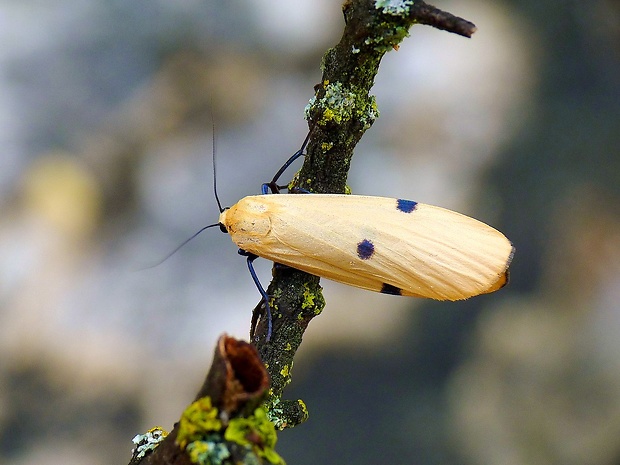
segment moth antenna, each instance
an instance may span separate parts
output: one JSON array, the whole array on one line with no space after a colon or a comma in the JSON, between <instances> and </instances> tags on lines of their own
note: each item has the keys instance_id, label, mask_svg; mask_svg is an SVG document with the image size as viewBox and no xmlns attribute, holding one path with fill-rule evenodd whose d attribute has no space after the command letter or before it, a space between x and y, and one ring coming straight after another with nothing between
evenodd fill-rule
<instances>
[{"instance_id":1,"label":"moth antenna","mask_svg":"<svg viewBox=\"0 0 620 465\"><path fill-rule=\"evenodd\" d=\"M203 227L187 239L185 240L171 252L158 262L150 266L141 269L149 269L157 267L167 260L178 251L205 230L216 226L220 226L220 222L212 224ZM215 197L220 213L224 211L222 207L217 193L216 174L216 162L215 151L216 147L215 128L215 124L211 115L212 123L212 152L213 174L213 188Z\"/></svg>"},{"instance_id":2,"label":"moth antenna","mask_svg":"<svg viewBox=\"0 0 620 465\"><path fill-rule=\"evenodd\" d=\"M150 266L140 269L142 270L151 269L156 267L162 264L177 252L184 246L192 240L205 230L220 225L219 223L216 223L203 227L187 239L185 240L171 252L158 262Z\"/></svg>"},{"instance_id":3,"label":"moth antenna","mask_svg":"<svg viewBox=\"0 0 620 465\"><path fill-rule=\"evenodd\" d=\"M270 341L272 333L272 319L271 308L269 302L269 297L262 285L253 267L253 261L259 256L240 250L239 253L247 257L247 265L252 278L253 279L258 290L262 297L264 303L268 329L267 328L266 342ZM255 334L256 327L260 313L260 305L255 308L253 313L250 334L250 338L253 339Z\"/></svg>"},{"instance_id":4,"label":"moth antenna","mask_svg":"<svg viewBox=\"0 0 620 465\"><path fill-rule=\"evenodd\" d=\"M216 143L215 128L215 124L212 120L212 155L213 177L213 184L214 194L220 213L224 211L218 195L217 188L216 162Z\"/></svg>"}]
</instances>

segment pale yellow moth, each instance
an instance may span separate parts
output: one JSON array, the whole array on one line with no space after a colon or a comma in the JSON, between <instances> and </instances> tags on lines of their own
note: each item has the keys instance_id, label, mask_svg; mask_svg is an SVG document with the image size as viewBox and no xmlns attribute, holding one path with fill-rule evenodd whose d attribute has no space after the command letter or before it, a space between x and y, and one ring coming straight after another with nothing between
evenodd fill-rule
<instances>
[{"instance_id":1,"label":"pale yellow moth","mask_svg":"<svg viewBox=\"0 0 620 465\"><path fill-rule=\"evenodd\" d=\"M241 250L324 278L369 290L390 294L424 297L440 300L458 300L498 290L506 284L508 269L514 250L512 244L502 233L480 221L449 210L408 200L367 196L327 194L280 194L249 196L221 212L219 223Z\"/></svg>"},{"instance_id":2,"label":"pale yellow moth","mask_svg":"<svg viewBox=\"0 0 620 465\"><path fill-rule=\"evenodd\" d=\"M169 256L204 230L216 226L230 235L242 255L246 255L249 270L264 302L268 325L267 340L271 337L272 327L269 297L260 282L251 263L259 256L337 282L387 294L423 297L439 300L459 300L496 291L507 283L509 266L514 253L513 245L501 232L478 220L449 210L404 199L338 194L279 194L278 179L294 160L302 156L312 130L300 148L277 172L271 182L262 185L263 195L247 196L228 209L222 208L217 192L215 166L215 149L213 153L214 194L220 211L219 222L204 227L180 245ZM251 332L253 336L258 314L253 315Z\"/></svg>"}]
</instances>

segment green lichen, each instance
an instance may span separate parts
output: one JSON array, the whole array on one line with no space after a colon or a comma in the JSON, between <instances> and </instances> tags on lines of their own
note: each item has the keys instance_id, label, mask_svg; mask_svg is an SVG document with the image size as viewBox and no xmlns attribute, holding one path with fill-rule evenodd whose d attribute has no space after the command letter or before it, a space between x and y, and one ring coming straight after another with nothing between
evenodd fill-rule
<instances>
[{"instance_id":1,"label":"green lichen","mask_svg":"<svg viewBox=\"0 0 620 465\"><path fill-rule=\"evenodd\" d=\"M278 300L282 295L282 291L279 287L270 295L269 304L269 305L273 312L277 314L279 309Z\"/></svg>"},{"instance_id":2,"label":"green lichen","mask_svg":"<svg viewBox=\"0 0 620 465\"><path fill-rule=\"evenodd\" d=\"M375 8L382 10L383 13L395 16L404 16L408 14L410 10L410 7L414 5L414 0L375 0Z\"/></svg>"},{"instance_id":3,"label":"green lichen","mask_svg":"<svg viewBox=\"0 0 620 465\"><path fill-rule=\"evenodd\" d=\"M194 463L204 463L207 459L210 449L209 444L205 441L194 441L186 446L186 450L190 456L190 460Z\"/></svg>"},{"instance_id":4,"label":"green lichen","mask_svg":"<svg viewBox=\"0 0 620 465\"><path fill-rule=\"evenodd\" d=\"M293 366L293 362L291 361L290 365L284 365L284 367L280 370L280 374L283 378L283 382L282 387L283 387L289 384L292 380L291 375L290 377Z\"/></svg>"},{"instance_id":5,"label":"green lichen","mask_svg":"<svg viewBox=\"0 0 620 465\"><path fill-rule=\"evenodd\" d=\"M329 81L323 81L324 95L319 99L315 96L311 98L304 111L306 119L309 119L311 115L318 111L319 117L317 121L319 125L336 124L340 125L353 119L358 118L366 128L370 127L379 114L377 109L376 102L373 96L366 97L366 93L362 92L354 87L350 88L345 87L341 82L330 83ZM325 144L321 147L324 152L332 148Z\"/></svg>"},{"instance_id":6,"label":"green lichen","mask_svg":"<svg viewBox=\"0 0 620 465\"><path fill-rule=\"evenodd\" d=\"M325 71L326 61L326 57L328 57L334 50L333 48L329 48L326 52L322 57L320 62L319 67L322 73L326 72Z\"/></svg>"},{"instance_id":7,"label":"green lichen","mask_svg":"<svg viewBox=\"0 0 620 465\"><path fill-rule=\"evenodd\" d=\"M194 441L187 445L186 450L192 463L195 463L201 465L222 465L231 455L227 446L221 442L221 437L218 435L214 435L215 441L205 440Z\"/></svg>"},{"instance_id":8,"label":"green lichen","mask_svg":"<svg viewBox=\"0 0 620 465\"><path fill-rule=\"evenodd\" d=\"M299 171L293 175L293 176L291 180L287 185L287 188L289 191L298 185L299 177Z\"/></svg>"},{"instance_id":9,"label":"green lichen","mask_svg":"<svg viewBox=\"0 0 620 465\"><path fill-rule=\"evenodd\" d=\"M366 109L366 115L362 116L361 120L364 125L364 129L368 129L372 124L380 115L375 96L370 94L369 99L369 104Z\"/></svg>"},{"instance_id":10,"label":"green lichen","mask_svg":"<svg viewBox=\"0 0 620 465\"><path fill-rule=\"evenodd\" d=\"M329 151L333 146L334 145L333 142L323 142L321 145L321 149L323 153L325 153Z\"/></svg>"},{"instance_id":11,"label":"green lichen","mask_svg":"<svg viewBox=\"0 0 620 465\"><path fill-rule=\"evenodd\" d=\"M278 306L277 301L278 297L275 296L276 293L274 293L274 294L270 296L269 305L273 312L276 313L278 312Z\"/></svg>"},{"instance_id":12,"label":"green lichen","mask_svg":"<svg viewBox=\"0 0 620 465\"><path fill-rule=\"evenodd\" d=\"M302 400L282 400L276 397L271 397L267 399L263 405L266 410L268 418L274 426L276 430L283 430L300 424L307 420L308 416L308 411L305 404Z\"/></svg>"},{"instance_id":13,"label":"green lichen","mask_svg":"<svg viewBox=\"0 0 620 465\"><path fill-rule=\"evenodd\" d=\"M305 417L307 418L309 414L306 404L300 399L297 400L297 401L300 407L300 408L303 412Z\"/></svg>"},{"instance_id":14,"label":"green lichen","mask_svg":"<svg viewBox=\"0 0 620 465\"><path fill-rule=\"evenodd\" d=\"M399 25L391 23L383 22L378 25L382 32L379 36L366 38L364 42L367 45L372 45L375 51L380 52L386 52L393 49L397 49L399 45L405 38L409 36L409 27L406 25Z\"/></svg>"},{"instance_id":15,"label":"green lichen","mask_svg":"<svg viewBox=\"0 0 620 465\"><path fill-rule=\"evenodd\" d=\"M284 422L282 418L284 411L279 405L281 401L280 398L272 397L273 392L271 391L269 401L265 403L266 412L269 419L277 430L282 430Z\"/></svg>"},{"instance_id":16,"label":"green lichen","mask_svg":"<svg viewBox=\"0 0 620 465\"><path fill-rule=\"evenodd\" d=\"M315 304L316 294L312 291L307 283L304 283L303 301L301 304L301 309L305 309L310 308L315 306Z\"/></svg>"},{"instance_id":17,"label":"green lichen","mask_svg":"<svg viewBox=\"0 0 620 465\"><path fill-rule=\"evenodd\" d=\"M264 460L276 465L285 465L283 459L275 452L274 448L277 440L275 427L262 407L257 408L248 418L231 418L226 426L219 418L218 409L213 406L210 397L203 397L186 408L179 423L178 432L176 441L177 445L186 451L192 463L200 465L222 465L230 461L231 451L235 448L231 443L241 446L247 453L244 459L244 463L251 463L254 458L258 465Z\"/></svg>"},{"instance_id":18,"label":"green lichen","mask_svg":"<svg viewBox=\"0 0 620 465\"><path fill-rule=\"evenodd\" d=\"M274 449L277 439L276 430L274 425L269 419L265 410L261 406L254 411L253 415L246 418L232 418L224 434L224 438L229 441L251 449L255 454L273 464L279 465L280 464L285 465L284 460L276 453Z\"/></svg>"},{"instance_id":19,"label":"green lichen","mask_svg":"<svg viewBox=\"0 0 620 465\"><path fill-rule=\"evenodd\" d=\"M218 431L222 428L222 424L218 416L218 409L213 406L209 396L201 398L189 405L183 413L179 423L179 431L175 442L182 448L186 447L188 443L202 439L210 432Z\"/></svg>"}]
</instances>

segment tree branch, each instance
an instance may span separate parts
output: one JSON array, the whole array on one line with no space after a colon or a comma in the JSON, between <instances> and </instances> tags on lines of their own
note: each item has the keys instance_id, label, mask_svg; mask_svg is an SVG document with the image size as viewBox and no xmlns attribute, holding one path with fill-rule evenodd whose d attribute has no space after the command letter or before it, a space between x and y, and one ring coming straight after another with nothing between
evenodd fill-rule
<instances>
[{"instance_id":1,"label":"tree branch","mask_svg":"<svg viewBox=\"0 0 620 465\"><path fill-rule=\"evenodd\" d=\"M345 28L340 42L325 54L322 65L323 75L321 83L316 86L316 93L306 109L306 117L312 129L303 166L289 187L296 187L318 193L345 193L348 170L356 144L378 116L376 102L370 91L384 53L397 48L401 41L408 36L410 27L415 24L425 24L468 37L476 30L472 23L419 1L407 0L348 0L343 6ZM272 385L266 405L277 428L293 427L306 419L308 414L303 401L282 401L282 390L290 383L293 360L309 322L323 310L325 304L318 277L290 268L274 265L273 278L267 292L272 296L273 332L271 340L266 342L267 326L263 317L258 324L253 341L268 369Z\"/></svg>"},{"instance_id":2,"label":"tree branch","mask_svg":"<svg viewBox=\"0 0 620 465\"><path fill-rule=\"evenodd\" d=\"M465 37L470 38L476 30L476 26L472 23L464 19L443 11L433 6L422 2L418 2L413 5L412 9L417 11L413 14L419 24L428 25L438 29L457 34Z\"/></svg>"},{"instance_id":3,"label":"tree branch","mask_svg":"<svg viewBox=\"0 0 620 465\"><path fill-rule=\"evenodd\" d=\"M151 429L147 434L133 438L137 444L130 465L184 465L192 463L221 463L226 459L230 463L267 463L278 464L283 462L273 449L275 442L275 430L272 423L268 421L265 410L260 405L269 387L268 374L255 348L251 344L223 335L218 341L211 368L195 400L185 411L171 433L166 435L160 428L154 441Z\"/></svg>"}]
</instances>

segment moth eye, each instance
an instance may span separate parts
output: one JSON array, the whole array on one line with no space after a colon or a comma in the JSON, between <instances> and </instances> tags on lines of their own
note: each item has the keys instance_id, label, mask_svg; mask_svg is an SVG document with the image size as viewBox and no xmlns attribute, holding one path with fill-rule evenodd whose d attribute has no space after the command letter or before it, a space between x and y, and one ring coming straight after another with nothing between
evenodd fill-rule
<instances>
[{"instance_id":1,"label":"moth eye","mask_svg":"<svg viewBox=\"0 0 620 465\"><path fill-rule=\"evenodd\" d=\"M357 244L357 253L360 259L365 260L370 259L374 253L375 250L374 245L369 239L365 239Z\"/></svg>"},{"instance_id":2,"label":"moth eye","mask_svg":"<svg viewBox=\"0 0 620 465\"><path fill-rule=\"evenodd\" d=\"M382 287L380 292L384 294L397 295L402 295L402 291L401 289L386 283L383 283Z\"/></svg>"},{"instance_id":3,"label":"moth eye","mask_svg":"<svg viewBox=\"0 0 620 465\"><path fill-rule=\"evenodd\" d=\"M417 202L409 200L401 199L397 199L397 209L402 212L406 213L410 213L414 211L416 209L417 203Z\"/></svg>"}]
</instances>

